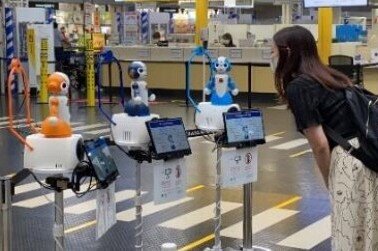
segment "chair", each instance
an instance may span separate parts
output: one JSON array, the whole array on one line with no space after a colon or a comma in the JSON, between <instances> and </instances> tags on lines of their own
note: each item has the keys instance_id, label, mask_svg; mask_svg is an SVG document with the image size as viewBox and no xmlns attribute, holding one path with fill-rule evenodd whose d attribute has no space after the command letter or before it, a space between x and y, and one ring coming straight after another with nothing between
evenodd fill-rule
<instances>
[{"instance_id":1,"label":"chair","mask_svg":"<svg viewBox=\"0 0 378 251\"><path fill-rule=\"evenodd\" d=\"M360 69L361 65L354 65L353 61L353 57L348 56L344 55L333 55L328 58L329 65L330 67L339 71L347 76L351 79L354 84L362 84L362 72Z\"/></svg>"}]
</instances>

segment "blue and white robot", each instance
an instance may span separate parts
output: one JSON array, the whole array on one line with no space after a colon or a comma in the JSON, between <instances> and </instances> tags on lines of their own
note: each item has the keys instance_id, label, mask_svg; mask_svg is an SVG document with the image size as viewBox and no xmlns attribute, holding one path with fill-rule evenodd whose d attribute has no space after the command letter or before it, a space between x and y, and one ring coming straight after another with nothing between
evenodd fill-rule
<instances>
[{"instance_id":1,"label":"blue and white robot","mask_svg":"<svg viewBox=\"0 0 378 251\"><path fill-rule=\"evenodd\" d=\"M149 108L149 102L155 101L155 97L156 98L154 94L150 94L147 88L147 84L145 80L147 76L147 69L146 65L142 62L138 61L134 61L129 65L128 70L128 74L132 81L131 84L131 99L126 104L125 108L125 112L130 116L146 116L150 115Z\"/></svg>"},{"instance_id":2,"label":"blue and white robot","mask_svg":"<svg viewBox=\"0 0 378 251\"><path fill-rule=\"evenodd\" d=\"M221 56L216 60L212 63L212 68L215 73L204 89L205 95L212 95L210 100L213 105L218 105L222 106L225 105L229 105L233 103L233 100L231 95L236 96L239 92L229 73L231 69L231 64L226 57Z\"/></svg>"},{"instance_id":3,"label":"blue and white robot","mask_svg":"<svg viewBox=\"0 0 378 251\"><path fill-rule=\"evenodd\" d=\"M199 112L196 112L196 123L197 127L203 130L220 130L224 129L223 117L223 113L234 110L240 110L239 105L233 103L233 96L236 96L239 92L229 73L231 69L231 62L225 57L221 56L212 62L212 69L213 73L211 78L205 87L204 92L206 95L210 95L210 102L202 102L198 104L198 108Z\"/></svg>"},{"instance_id":4,"label":"blue and white robot","mask_svg":"<svg viewBox=\"0 0 378 251\"><path fill-rule=\"evenodd\" d=\"M149 108L149 102L155 100L155 95L153 94L149 95L146 82L145 80L147 76L147 67L143 62L135 61L128 66L128 74L132 81L131 84L131 99L125 104L124 113L116 114L113 115L112 120L116 123L111 125L113 137L116 143L129 149L129 150L134 149L146 148L150 140L146 127L145 122L149 121L155 118L159 118L158 114L151 114Z\"/></svg>"}]
</instances>

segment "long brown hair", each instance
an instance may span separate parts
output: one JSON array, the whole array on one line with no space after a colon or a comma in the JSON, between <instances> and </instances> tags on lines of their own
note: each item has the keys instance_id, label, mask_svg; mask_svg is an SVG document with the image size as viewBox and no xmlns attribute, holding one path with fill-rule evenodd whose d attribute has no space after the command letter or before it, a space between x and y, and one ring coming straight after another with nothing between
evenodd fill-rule
<instances>
[{"instance_id":1,"label":"long brown hair","mask_svg":"<svg viewBox=\"0 0 378 251\"><path fill-rule=\"evenodd\" d=\"M310 31L300 26L292 26L279 31L274 35L273 40L279 51L278 65L275 71L275 86L282 101L287 101L285 91L288 84L298 75L305 74L324 86L329 89L337 90L338 89L343 89L351 85L351 81L348 77L341 73L324 65L321 61L319 57L315 40Z\"/></svg>"}]
</instances>

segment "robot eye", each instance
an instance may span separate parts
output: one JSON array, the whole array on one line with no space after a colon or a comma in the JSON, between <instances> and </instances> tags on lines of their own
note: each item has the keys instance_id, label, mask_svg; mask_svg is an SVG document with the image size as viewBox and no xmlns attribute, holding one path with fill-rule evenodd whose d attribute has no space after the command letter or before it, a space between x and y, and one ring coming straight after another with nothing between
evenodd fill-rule
<instances>
[{"instance_id":1,"label":"robot eye","mask_svg":"<svg viewBox=\"0 0 378 251\"><path fill-rule=\"evenodd\" d=\"M217 64L216 62L215 67L218 68L219 66L218 62Z\"/></svg>"},{"instance_id":2,"label":"robot eye","mask_svg":"<svg viewBox=\"0 0 378 251\"><path fill-rule=\"evenodd\" d=\"M142 68L140 68L137 70L139 74L143 73L144 71L144 69Z\"/></svg>"},{"instance_id":3,"label":"robot eye","mask_svg":"<svg viewBox=\"0 0 378 251\"><path fill-rule=\"evenodd\" d=\"M223 66L225 67L223 68L227 68L228 66L229 65L225 63Z\"/></svg>"},{"instance_id":4,"label":"robot eye","mask_svg":"<svg viewBox=\"0 0 378 251\"><path fill-rule=\"evenodd\" d=\"M67 90L68 88L68 84L66 82L62 82L61 85L61 89L63 90Z\"/></svg>"}]
</instances>

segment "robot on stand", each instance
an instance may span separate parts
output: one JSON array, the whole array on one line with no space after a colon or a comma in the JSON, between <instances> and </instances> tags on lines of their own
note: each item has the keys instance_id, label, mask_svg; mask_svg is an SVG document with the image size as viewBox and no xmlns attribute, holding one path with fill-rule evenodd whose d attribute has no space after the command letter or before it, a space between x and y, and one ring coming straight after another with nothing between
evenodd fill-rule
<instances>
[{"instance_id":1,"label":"robot on stand","mask_svg":"<svg viewBox=\"0 0 378 251\"><path fill-rule=\"evenodd\" d=\"M150 140L148 134L145 123L155 118L159 118L158 114L151 114L149 108L148 102L156 100L154 94L149 95L146 82L145 81L147 74L147 69L145 63L138 61L133 61L128 68L128 76L132 79L131 88L131 99L125 104L124 113L117 114L113 114L111 127L114 140L117 145L125 147L130 150L133 149L146 149Z\"/></svg>"},{"instance_id":2,"label":"robot on stand","mask_svg":"<svg viewBox=\"0 0 378 251\"><path fill-rule=\"evenodd\" d=\"M63 174L72 171L81 160L83 160L84 154L82 144L82 136L77 134L72 134L72 130L70 124L70 116L67 97L69 86L69 79L64 73L56 72L49 76L48 81L48 91L50 95L49 102L49 116L42 122L40 133L29 135L26 139L27 143L33 146L33 150L25 149L24 156L24 167L38 173L55 174Z\"/></svg>"},{"instance_id":3,"label":"robot on stand","mask_svg":"<svg viewBox=\"0 0 378 251\"><path fill-rule=\"evenodd\" d=\"M239 105L233 103L233 99L232 96L236 96L239 92L229 73L231 69L231 63L226 57L220 57L212 62L212 70L214 73L205 88L204 91L206 95L210 95L210 102L202 102L198 104L195 116L196 126L200 129L208 131L220 130L224 130L223 117L224 112L241 110L240 109Z\"/></svg>"}]
</instances>

